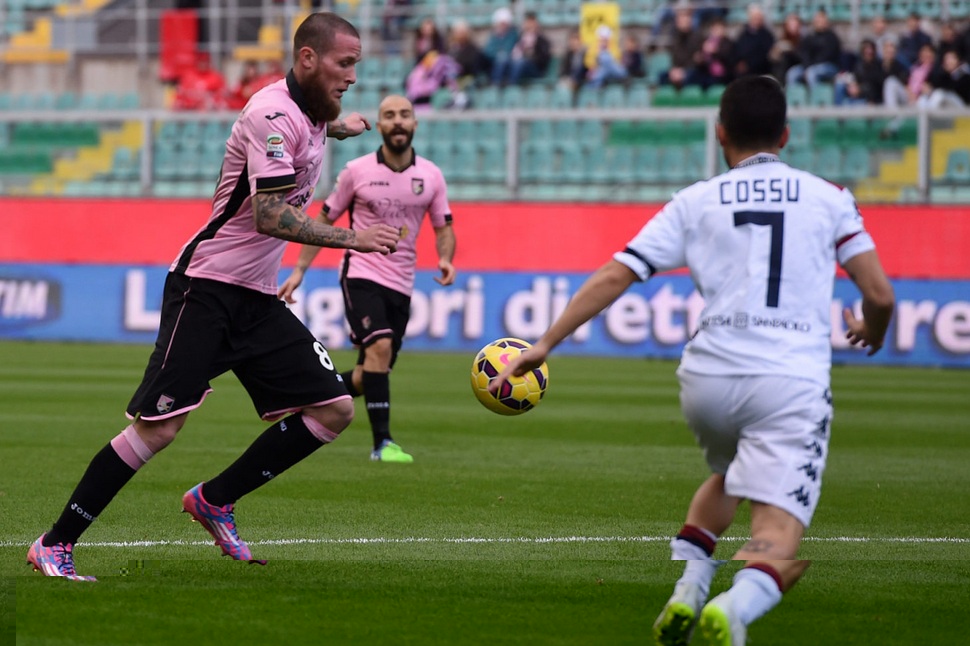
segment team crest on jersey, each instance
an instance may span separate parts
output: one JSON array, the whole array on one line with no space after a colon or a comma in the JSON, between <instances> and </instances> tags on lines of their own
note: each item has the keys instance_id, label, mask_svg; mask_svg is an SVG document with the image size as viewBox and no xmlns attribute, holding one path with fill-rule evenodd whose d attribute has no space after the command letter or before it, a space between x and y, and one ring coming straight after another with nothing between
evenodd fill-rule
<instances>
[{"instance_id":1,"label":"team crest on jersey","mask_svg":"<svg viewBox=\"0 0 970 646\"><path fill-rule=\"evenodd\" d=\"M369 330L370 329L372 324L371 319L369 316L365 316L362 320L362 324L365 330Z\"/></svg>"},{"instance_id":2,"label":"team crest on jersey","mask_svg":"<svg viewBox=\"0 0 970 646\"><path fill-rule=\"evenodd\" d=\"M172 397L163 394L159 398L157 402L156 407L157 411L161 414L167 413L171 411L175 401Z\"/></svg>"},{"instance_id":3,"label":"team crest on jersey","mask_svg":"<svg viewBox=\"0 0 970 646\"><path fill-rule=\"evenodd\" d=\"M411 186L412 190L415 195L421 195L424 191L424 180L420 178L412 178L411 182Z\"/></svg>"},{"instance_id":4,"label":"team crest on jersey","mask_svg":"<svg viewBox=\"0 0 970 646\"><path fill-rule=\"evenodd\" d=\"M284 154L284 139L281 133L271 133L267 135L266 154L267 158L282 158Z\"/></svg>"}]
</instances>

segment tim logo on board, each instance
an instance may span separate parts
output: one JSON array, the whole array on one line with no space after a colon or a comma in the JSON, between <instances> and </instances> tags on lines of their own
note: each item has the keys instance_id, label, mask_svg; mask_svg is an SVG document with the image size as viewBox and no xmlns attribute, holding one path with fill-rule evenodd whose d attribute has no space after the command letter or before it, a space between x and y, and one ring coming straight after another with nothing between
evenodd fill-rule
<instances>
[{"instance_id":1,"label":"tim logo on board","mask_svg":"<svg viewBox=\"0 0 970 646\"><path fill-rule=\"evenodd\" d=\"M62 290L59 283L45 279L0 276L0 328L20 327L54 320L60 318L62 307Z\"/></svg>"}]
</instances>

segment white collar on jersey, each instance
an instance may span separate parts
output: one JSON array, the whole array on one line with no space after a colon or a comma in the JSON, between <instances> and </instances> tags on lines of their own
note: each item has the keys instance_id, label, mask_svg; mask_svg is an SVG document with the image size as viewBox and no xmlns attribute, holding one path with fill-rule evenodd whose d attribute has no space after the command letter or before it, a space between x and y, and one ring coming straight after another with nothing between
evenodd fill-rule
<instances>
[{"instance_id":1,"label":"white collar on jersey","mask_svg":"<svg viewBox=\"0 0 970 646\"><path fill-rule=\"evenodd\" d=\"M766 153L762 152L745 159L731 168L735 169L766 163L777 162L781 161L779 156L771 153Z\"/></svg>"}]
</instances>

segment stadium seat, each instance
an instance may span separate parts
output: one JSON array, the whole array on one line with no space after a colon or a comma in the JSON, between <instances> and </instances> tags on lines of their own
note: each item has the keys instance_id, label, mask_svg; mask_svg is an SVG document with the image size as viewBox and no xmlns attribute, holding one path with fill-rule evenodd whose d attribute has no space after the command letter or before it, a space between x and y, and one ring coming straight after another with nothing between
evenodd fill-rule
<instances>
[{"instance_id":1,"label":"stadium seat","mask_svg":"<svg viewBox=\"0 0 970 646\"><path fill-rule=\"evenodd\" d=\"M787 100L789 107L798 107L808 105L808 90L802 83L794 83L787 86L785 90Z\"/></svg>"},{"instance_id":2,"label":"stadium seat","mask_svg":"<svg viewBox=\"0 0 970 646\"><path fill-rule=\"evenodd\" d=\"M842 176L845 180L852 181L859 181L868 178L872 176L871 166L872 162L870 150L864 145L859 144L848 146L845 151Z\"/></svg>"},{"instance_id":3,"label":"stadium seat","mask_svg":"<svg viewBox=\"0 0 970 646\"><path fill-rule=\"evenodd\" d=\"M503 109L513 110L525 107L525 93L523 87L516 85L508 85L500 93L500 107Z\"/></svg>"},{"instance_id":4,"label":"stadium seat","mask_svg":"<svg viewBox=\"0 0 970 646\"><path fill-rule=\"evenodd\" d=\"M820 106L825 107L834 105L834 85L831 83L818 83L809 93L809 103L813 106Z\"/></svg>"},{"instance_id":5,"label":"stadium seat","mask_svg":"<svg viewBox=\"0 0 970 646\"><path fill-rule=\"evenodd\" d=\"M845 177L844 172L842 151L840 146L836 145L827 145L819 148L816 152L814 162L814 172L824 178L834 182L841 182Z\"/></svg>"},{"instance_id":6,"label":"stadium seat","mask_svg":"<svg viewBox=\"0 0 970 646\"><path fill-rule=\"evenodd\" d=\"M647 83L634 83L629 87L626 98L628 108L646 108L650 107L650 91Z\"/></svg>"},{"instance_id":7,"label":"stadium seat","mask_svg":"<svg viewBox=\"0 0 970 646\"><path fill-rule=\"evenodd\" d=\"M626 91L622 85L615 84L611 84L603 88L600 100L600 104L603 108L616 109L621 109L627 107Z\"/></svg>"},{"instance_id":8,"label":"stadium seat","mask_svg":"<svg viewBox=\"0 0 970 646\"><path fill-rule=\"evenodd\" d=\"M677 90L674 86L668 85L661 85L654 90L651 100L652 105L656 107L672 107L678 105L678 95Z\"/></svg>"},{"instance_id":9,"label":"stadium seat","mask_svg":"<svg viewBox=\"0 0 970 646\"><path fill-rule=\"evenodd\" d=\"M537 83L533 83L525 88L525 94L524 107L531 109L548 109L551 97L549 88L544 85Z\"/></svg>"},{"instance_id":10,"label":"stadium seat","mask_svg":"<svg viewBox=\"0 0 970 646\"><path fill-rule=\"evenodd\" d=\"M815 144L820 146L829 145L836 145L840 142L841 132L841 124L836 118L821 118L816 121L814 125L812 138Z\"/></svg>"},{"instance_id":11,"label":"stadium seat","mask_svg":"<svg viewBox=\"0 0 970 646\"><path fill-rule=\"evenodd\" d=\"M965 184L970 182L970 149L966 148L955 148L948 153L944 176L944 180L948 182L959 183Z\"/></svg>"}]
</instances>

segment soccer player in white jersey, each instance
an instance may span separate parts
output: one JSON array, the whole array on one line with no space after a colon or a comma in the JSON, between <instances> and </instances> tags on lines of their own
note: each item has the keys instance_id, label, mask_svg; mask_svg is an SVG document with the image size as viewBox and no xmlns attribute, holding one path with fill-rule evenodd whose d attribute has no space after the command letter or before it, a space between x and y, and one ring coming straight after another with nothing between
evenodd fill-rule
<instances>
[{"instance_id":1,"label":"soccer player in white jersey","mask_svg":"<svg viewBox=\"0 0 970 646\"><path fill-rule=\"evenodd\" d=\"M351 339L359 349L356 366L342 375L352 396L363 395L372 431L373 444L371 460L398 463L413 463L413 457L394 442L390 430L391 407L389 377L401 348L410 314L410 301L414 285L417 236L426 214L435 232L440 276L434 279L443 286L451 285L457 276L453 261L456 245L445 180L439 168L429 160L416 154L411 144L417 125L413 104L403 96L389 95L380 103L377 126L384 142L377 151L348 162L341 172L320 216L331 225L347 211L353 229L387 222L401 232L396 252L378 257L347 250L341 271L346 317L351 329ZM319 246L306 245L302 248L295 269L280 288L280 297L292 303L294 290L301 284L306 269L319 251Z\"/></svg>"},{"instance_id":2,"label":"soccer player in white jersey","mask_svg":"<svg viewBox=\"0 0 970 646\"><path fill-rule=\"evenodd\" d=\"M350 23L330 12L310 15L295 31L293 69L281 80L256 93L241 112L229 139L208 222L182 248L166 278L158 337L142 382L125 411L132 422L94 457L54 526L30 546L27 561L45 575L92 581L93 577L77 575L73 560L73 544L145 462L172 442L191 411L202 405L214 377L231 370L239 377L262 420L275 421L239 458L216 477L191 488L182 498L183 508L210 533L223 553L236 560L253 561L250 549L238 536L233 513L236 501L335 439L352 421L354 405L327 351L277 297L277 277L285 245L290 240L383 255L394 251L399 230L384 223L356 231L318 222L301 210L310 200L319 178L326 136L341 138L362 133L370 124L357 112L339 120L342 94L354 83L361 50L359 34Z\"/></svg>"},{"instance_id":3,"label":"soccer player in white jersey","mask_svg":"<svg viewBox=\"0 0 970 646\"><path fill-rule=\"evenodd\" d=\"M735 646L745 643L747 625L772 609L801 576L810 562L796 559L799 545L818 502L832 421L830 315L836 261L862 292L862 319L847 308L843 313L849 341L874 353L881 348L894 308L894 294L850 192L810 174L790 167L777 157L787 138L785 94L771 77L749 76L732 82L723 94L716 132L730 171L679 191L639 233L584 283L565 310L533 347L509 364L492 386L497 389L509 375L521 375L541 364L556 345L619 297L630 285L660 272L687 267L705 304L697 332L686 345L678 371L683 414L702 449L712 474L695 492L682 529L671 542L672 559L687 561L684 572L653 628L656 643L665 645L695 643ZM750 501L751 537L732 557L746 562L728 590L707 602L712 580L721 562L713 559L717 539L731 525L740 502Z\"/></svg>"}]
</instances>

